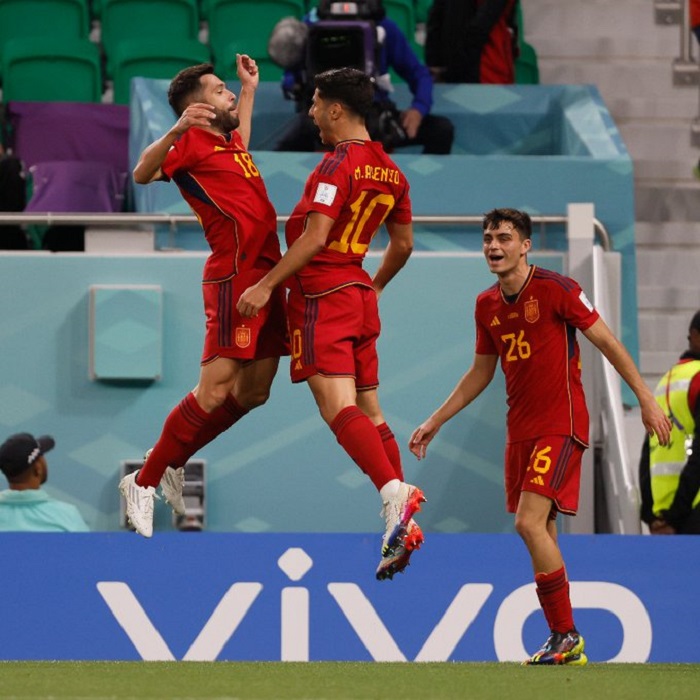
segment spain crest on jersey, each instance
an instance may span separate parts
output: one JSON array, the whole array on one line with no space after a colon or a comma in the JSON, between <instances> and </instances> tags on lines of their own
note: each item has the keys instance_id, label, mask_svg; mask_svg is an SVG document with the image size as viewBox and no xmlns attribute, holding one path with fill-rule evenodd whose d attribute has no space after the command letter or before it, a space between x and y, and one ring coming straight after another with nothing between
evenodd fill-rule
<instances>
[{"instance_id":1,"label":"spain crest on jersey","mask_svg":"<svg viewBox=\"0 0 700 700\"><path fill-rule=\"evenodd\" d=\"M245 348L249 346L251 342L251 332L250 328L246 327L237 327L235 330L235 345L241 348Z\"/></svg>"},{"instance_id":2,"label":"spain crest on jersey","mask_svg":"<svg viewBox=\"0 0 700 700\"><path fill-rule=\"evenodd\" d=\"M530 299L524 303L524 316L526 321L532 323L536 322L539 318L539 313L538 300L534 299Z\"/></svg>"}]
</instances>

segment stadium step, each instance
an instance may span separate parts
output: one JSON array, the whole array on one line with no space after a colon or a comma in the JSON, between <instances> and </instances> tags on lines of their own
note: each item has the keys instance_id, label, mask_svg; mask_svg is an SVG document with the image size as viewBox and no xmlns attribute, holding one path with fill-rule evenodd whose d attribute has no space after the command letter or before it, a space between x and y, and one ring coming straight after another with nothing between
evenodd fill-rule
<instances>
[{"instance_id":1,"label":"stadium step","mask_svg":"<svg viewBox=\"0 0 700 700\"><path fill-rule=\"evenodd\" d=\"M680 55L680 25L657 25L654 6L649 0L588 0L583 3L558 0L529 0L523 4L525 37L538 53L541 83L595 84L611 113L634 162L640 358L640 368L647 383L652 387L687 345L687 327L690 317L700 306L700 289L697 283L697 271L700 267L700 222L700 191L700 182L694 179L692 169L700 156L700 150L691 144L691 123L700 113L699 87L674 86L673 64ZM692 48L696 57L700 53L693 39Z\"/></svg>"}]
</instances>

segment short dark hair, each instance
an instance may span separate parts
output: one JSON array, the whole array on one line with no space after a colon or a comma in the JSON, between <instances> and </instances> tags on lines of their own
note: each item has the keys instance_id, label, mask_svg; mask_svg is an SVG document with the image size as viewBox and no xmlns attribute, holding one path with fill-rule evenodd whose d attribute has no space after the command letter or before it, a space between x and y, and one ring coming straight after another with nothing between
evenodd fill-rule
<instances>
[{"instance_id":1,"label":"short dark hair","mask_svg":"<svg viewBox=\"0 0 700 700\"><path fill-rule=\"evenodd\" d=\"M352 112L363 118L369 114L374 100L374 85L371 78L363 72L354 68L345 67L327 70L314 76L314 83L321 99L340 102Z\"/></svg>"},{"instance_id":2,"label":"short dark hair","mask_svg":"<svg viewBox=\"0 0 700 700\"><path fill-rule=\"evenodd\" d=\"M201 90L201 84L200 80L203 75L214 73L214 66L209 63L203 63L183 69L174 77L170 84L168 92L168 101L178 117L180 117L194 96L196 96Z\"/></svg>"},{"instance_id":3,"label":"short dark hair","mask_svg":"<svg viewBox=\"0 0 700 700\"><path fill-rule=\"evenodd\" d=\"M690 322L689 331L694 330L700 331L700 309L694 315Z\"/></svg>"},{"instance_id":4,"label":"short dark hair","mask_svg":"<svg viewBox=\"0 0 700 700\"><path fill-rule=\"evenodd\" d=\"M523 240L532 238L532 225L531 218L526 212L511 208L496 208L486 213L483 218L482 226L484 231L492 228L496 228L501 224L505 222L511 223Z\"/></svg>"}]
</instances>

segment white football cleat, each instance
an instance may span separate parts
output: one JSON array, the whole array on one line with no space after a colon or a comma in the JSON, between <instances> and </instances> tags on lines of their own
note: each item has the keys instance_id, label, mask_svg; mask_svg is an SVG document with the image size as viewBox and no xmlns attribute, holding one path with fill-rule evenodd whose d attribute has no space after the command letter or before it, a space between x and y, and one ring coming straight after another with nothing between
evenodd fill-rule
<instances>
[{"instance_id":1,"label":"white football cleat","mask_svg":"<svg viewBox=\"0 0 700 700\"><path fill-rule=\"evenodd\" d=\"M185 467L175 468L168 466L161 480L160 485L164 499L172 508L175 514L182 516L186 514L186 509L183 495L183 491L185 480Z\"/></svg>"},{"instance_id":2,"label":"white football cleat","mask_svg":"<svg viewBox=\"0 0 700 700\"><path fill-rule=\"evenodd\" d=\"M420 504L426 500L424 494L418 487L402 482L396 496L383 503L381 515L386 519L386 529L382 539L382 547L381 551L382 557L390 557L395 549L402 543L413 515L421 509Z\"/></svg>"},{"instance_id":3,"label":"white football cleat","mask_svg":"<svg viewBox=\"0 0 700 700\"><path fill-rule=\"evenodd\" d=\"M125 499L126 503L126 514L129 521L139 535L150 538L153 533L154 500L156 496L154 487L141 487L135 482L138 470L125 476L119 483L119 490Z\"/></svg>"},{"instance_id":4,"label":"white football cleat","mask_svg":"<svg viewBox=\"0 0 700 700\"><path fill-rule=\"evenodd\" d=\"M186 509L183 494L184 482L185 478L184 467L174 468L168 466L161 479L160 485L164 499L172 508L175 514L182 516L186 514ZM153 447L144 454L144 465L153 451Z\"/></svg>"}]
</instances>

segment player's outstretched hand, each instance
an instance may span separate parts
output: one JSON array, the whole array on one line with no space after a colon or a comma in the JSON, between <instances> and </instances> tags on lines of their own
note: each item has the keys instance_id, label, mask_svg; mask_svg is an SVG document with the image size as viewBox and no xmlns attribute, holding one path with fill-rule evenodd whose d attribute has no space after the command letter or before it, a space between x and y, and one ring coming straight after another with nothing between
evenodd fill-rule
<instances>
[{"instance_id":1,"label":"player's outstretched hand","mask_svg":"<svg viewBox=\"0 0 700 700\"><path fill-rule=\"evenodd\" d=\"M256 63L256 61L246 54L236 54L236 58L237 74L242 86L247 87L255 88L258 86L260 77L259 74L259 69Z\"/></svg>"},{"instance_id":2,"label":"player's outstretched hand","mask_svg":"<svg viewBox=\"0 0 700 700\"><path fill-rule=\"evenodd\" d=\"M426 456L427 448L429 444L438 432L440 428L432 419L428 419L417 428L413 432L409 441L409 450L415 455L418 460L422 459Z\"/></svg>"},{"instance_id":3,"label":"player's outstretched hand","mask_svg":"<svg viewBox=\"0 0 700 700\"><path fill-rule=\"evenodd\" d=\"M672 425L670 418L664 412L653 398L641 405L641 417L643 424L649 435L656 435L659 443L664 446L669 444Z\"/></svg>"}]
</instances>

